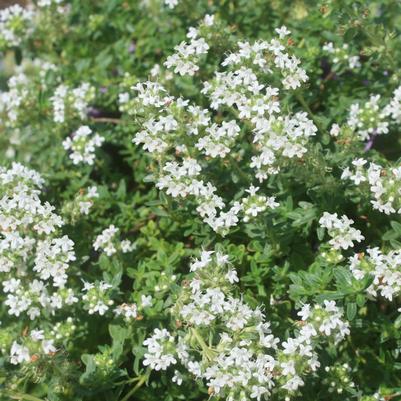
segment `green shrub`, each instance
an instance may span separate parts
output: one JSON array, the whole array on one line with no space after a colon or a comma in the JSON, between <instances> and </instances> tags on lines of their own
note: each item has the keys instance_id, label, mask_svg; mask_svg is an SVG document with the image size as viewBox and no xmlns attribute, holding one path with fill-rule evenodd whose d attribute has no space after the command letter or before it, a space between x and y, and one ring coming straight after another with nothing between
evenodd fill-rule
<instances>
[{"instance_id":1,"label":"green shrub","mask_svg":"<svg viewBox=\"0 0 401 401\"><path fill-rule=\"evenodd\" d=\"M38 0L24 8L15 5L0 11L1 90L0 95L0 300L0 399L33 401L226 400L395 400L401 396L401 304L401 141L398 137L401 120L401 5L393 0L360 2L351 1L173 0Z\"/></svg>"}]
</instances>

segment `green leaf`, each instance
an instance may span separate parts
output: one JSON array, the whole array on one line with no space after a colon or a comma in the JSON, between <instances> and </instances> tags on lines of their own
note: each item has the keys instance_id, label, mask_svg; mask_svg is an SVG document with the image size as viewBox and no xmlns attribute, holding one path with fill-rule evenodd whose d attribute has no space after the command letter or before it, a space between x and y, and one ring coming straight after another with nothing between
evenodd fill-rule
<instances>
[{"instance_id":1,"label":"green leaf","mask_svg":"<svg viewBox=\"0 0 401 401\"><path fill-rule=\"evenodd\" d=\"M401 224L395 221L391 221L390 224L392 228L393 228L395 232L401 236Z\"/></svg>"},{"instance_id":2,"label":"green leaf","mask_svg":"<svg viewBox=\"0 0 401 401\"><path fill-rule=\"evenodd\" d=\"M126 328L118 325L110 324L109 327L109 332L111 336L114 341L123 342L128 338L128 336L129 330Z\"/></svg>"},{"instance_id":3,"label":"green leaf","mask_svg":"<svg viewBox=\"0 0 401 401\"><path fill-rule=\"evenodd\" d=\"M401 314L400 314L395 321L394 324L395 329L399 329L401 326Z\"/></svg>"},{"instance_id":4,"label":"green leaf","mask_svg":"<svg viewBox=\"0 0 401 401\"><path fill-rule=\"evenodd\" d=\"M349 42L355 37L358 32L356 28L351 28L347 30L344 35L344 42L348 43Z\"/></svg>"},{"instance_id":5,"label":"green leaf","mask_svg":"<svg viewBox=\"0 0 401 401\"><path fill-rule=\"evenodd\" d=\"M356 299L356 303L359 307L363 307L364 306L366 302L366 298L364 294L357 294Z\"/></svg>"},{"instance_id":6,"label":"green leaf","mask_svg":"<svg viewBox=\"0 0 401 401\"><path fill-rule=\"evenodd\" d=\"M352 321L355 317L357 312L357 307L356 303L352 302L347 304L346 315L348 320Z\"/></svg>"}]
</instances>

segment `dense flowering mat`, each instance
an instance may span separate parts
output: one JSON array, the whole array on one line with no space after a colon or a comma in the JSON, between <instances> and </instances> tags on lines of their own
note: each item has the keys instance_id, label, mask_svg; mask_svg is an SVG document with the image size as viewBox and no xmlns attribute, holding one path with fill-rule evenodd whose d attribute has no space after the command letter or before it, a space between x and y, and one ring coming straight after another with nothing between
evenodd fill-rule
<instances>
[{"instance_id":1,"label":"dense flowering mat","mask_svg":"<svg viewBox=\"0 0 401 401\"><path fill-rule=\"evenodd\" d=\"M0 92L0 400L42 401L311 400L387 401L401 399L401 138L401 3L394 1L356 1L168 0L38 0L0 10L1 87Z\"/></svg>"}]
</instances>

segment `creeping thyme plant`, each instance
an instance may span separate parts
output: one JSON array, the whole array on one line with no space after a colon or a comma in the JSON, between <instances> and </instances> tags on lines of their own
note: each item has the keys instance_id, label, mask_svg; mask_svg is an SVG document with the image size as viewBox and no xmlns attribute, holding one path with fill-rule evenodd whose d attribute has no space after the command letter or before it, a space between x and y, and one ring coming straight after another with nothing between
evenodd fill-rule
<instances>
[{"instance_id":1,"label":"creeping thyme plant","mask_svg":"<svg viewBox=\"0 0 401 401\"><path fill-rule=\"evenodd\" d=\"M53 401L213 400L220 401L309 400L401 401L401 101L401 3L391 0L350 1L168 0L33 0L12 3L0 9L0 400Z\"/></svg>"}]
</instances>

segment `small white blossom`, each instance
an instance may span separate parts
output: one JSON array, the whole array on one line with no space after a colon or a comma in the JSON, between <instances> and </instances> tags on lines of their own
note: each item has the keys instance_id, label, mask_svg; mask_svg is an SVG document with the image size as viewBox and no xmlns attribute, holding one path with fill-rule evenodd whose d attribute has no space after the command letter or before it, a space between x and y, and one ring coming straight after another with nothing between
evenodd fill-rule
<instances>
[{"instance_id":1,"label":"small white blossom","mask_svg":"<svg viewBox=\"0 0 401 401\"><path fill-rule=\"evenodd\" d=\"M71 150L70 157L74 164L85 163L90 165L94 165L95 155L95 149L101 146L104 141L103 137L96 133L93 133L91 129L87 126L81 126L72 136L72 138L68 137L63 142L63 146L65 150Z\"/></svg>"},{"instance_id":2,"label":"small white blossom","mask_svg":"<svg viewBox=\"0 0 401 401\"><path fill-rule=\"evenodd\" d=\"M359 242L365 239L360 230L350 227L355 222L344 215L339 219L337 213L331 214L327 212L324 212L323 216L320 218L319 223L322 227L326 228L329 235L330 235L331 239L329 243L335 250L352 248L354 245L354 241Z\"/></svg>"}]
</instances>

